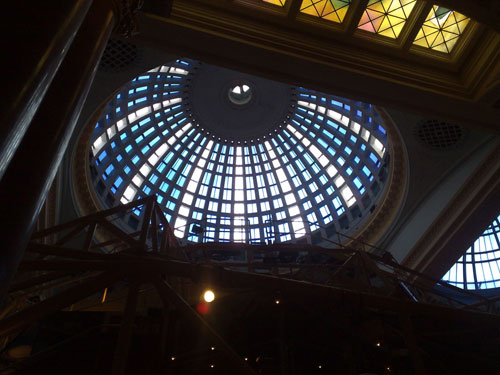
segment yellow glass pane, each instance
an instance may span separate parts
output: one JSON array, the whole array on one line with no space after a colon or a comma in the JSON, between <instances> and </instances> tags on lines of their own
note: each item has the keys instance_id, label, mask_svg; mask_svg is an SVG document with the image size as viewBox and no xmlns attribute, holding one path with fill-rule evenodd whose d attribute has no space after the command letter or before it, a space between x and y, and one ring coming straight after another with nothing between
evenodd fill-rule
<instances>
[{"instance_id":1,"label":"yellow glass pane","mask_svg":"<svg viewBox=\"0 0 500 375\"><path fill-rule=\"evenodd\" d=\"M392 27L392 26L389 20L389 17L383 17L382 19L382 23L381 23L379 28L377 29L379 30L378 33L381 34L386 31L391 31ZM392 32L391 33L392 35Z\"/></svg>"},{"instance_id":2,"label":"yellow glass pane","mask_svg":"<svg viewBox=\"0 0 500 375\"><path fill-rule=\"evenodd\" d=\"M448 51L447 47L445 43L441 44L437 44L436 46L436 44L431 48L438 51L447 53Z\"/></svg>"},{"instance_id":3,"label":"yellow glass pane","mask_svg":"<svg viewBox=\"0 0 500 375\"><path fill-rule=\"evenodd\" d=\"M262 0L262 1L272 4L280 6L284 6L287 0Z\"/></svg>"},{"instance_id":4,"label":"yellow glass pane","mask_svg":"<svg viewBox=\"0 0 500 375\"><path fill-rule=\"evenodd\" d=\"M424 47L429 47L427 43L427 39L426 39L423 31L421 29L418 34L414 43L415 44Z\"/></svg>"},{"instance_id":5,"label":"yellow glass pane","mask_svg":"<svg viewBox=\"0 0 500 375\"><path fill-rule=\"evenodd\" d=\"M364 30L392 38L397 38L404 26L417 0L370 0L358 25L358 28Z\"/></svg>"},{"instance_id":6,"label":"yellow glass pane","mask_svg":"<svg viewBox=\"0 0 500 375\"><path fill-rule=\"evenodd\" d=\"M300 12L318 17L327 20L338 23L342 23L344 19L350 4L352 0L303 0L301 5Z\"/></svg>"},{"instance_id":7,"label":"yellow glass pane","mask_svg":"<svg viewBox=\"0 0 500 375\"><path fill-rule=\"evenodd\" d=\"M435 5L434 6L428 15L414 41L414 44L442 52L450 53L456 43L468 24L470 19L460 13Z\"/></svg>"}]
</instances>

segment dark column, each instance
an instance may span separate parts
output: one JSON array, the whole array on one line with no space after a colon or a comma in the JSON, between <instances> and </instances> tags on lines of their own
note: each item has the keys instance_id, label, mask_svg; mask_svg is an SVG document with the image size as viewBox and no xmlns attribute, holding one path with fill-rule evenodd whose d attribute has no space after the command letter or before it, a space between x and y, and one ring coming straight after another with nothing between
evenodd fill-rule
<instances>
[{"instance_id":1,"label":"dark column","mask_svg":"<svg viewBox=\"0 0 500 375\"><path fill-rule=\"evenodd\" d=\"M98 0L93 3L70 48L27 131L8 167L0 183L1 208L0 213L0 237L2 241L0 249L0 297L4 295L22 257L36 220L56 173L80 113L105 46L109 38L115 19L111 1Z\"/></svg>"},{"instance_id":2,"label":"dark column","mask_svg":"<svg viewBox=\"0 0 500 375\"><path fill-rule=\"evenodd\" d=\"M2 61L2 99L0 103L0 180L21 141L48 88L71 44L93 0L47 0L45 1L8 1L2 7L3 18L1 27L3 36L2 49L4 53Z\"/></svg>"}]
</instances>

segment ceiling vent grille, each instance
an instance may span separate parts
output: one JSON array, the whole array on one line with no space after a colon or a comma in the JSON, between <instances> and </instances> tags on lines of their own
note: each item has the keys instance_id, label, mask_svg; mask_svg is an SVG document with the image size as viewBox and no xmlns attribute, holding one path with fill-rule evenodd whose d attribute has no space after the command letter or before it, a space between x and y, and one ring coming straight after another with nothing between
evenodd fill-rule
<instances>
[{"instance_id":1,"label":"ceiling vent grille","mask_svg":"<svg viewBox=\"0 0 500 375\"><path fill-rule=\"evenodd\" d=\"M138 49L136 45L115 39L110 39L104 51L100 64L100 70L107 72L120 72L129 68L138 58Z\"/></svg>"},{"instance_id":2,"label":"ceiling vent grille","mask_svg":"<svg viewBox=\"0 0 500 375\"><path fill-rule=\"evenodd\" d=\"M434 150L447 150L458 147L464 137L464 129L460 126L443 121L437 120L425 120L418 124L415 129L415 135L422 144Z\"/></svg>"}]
</instances>

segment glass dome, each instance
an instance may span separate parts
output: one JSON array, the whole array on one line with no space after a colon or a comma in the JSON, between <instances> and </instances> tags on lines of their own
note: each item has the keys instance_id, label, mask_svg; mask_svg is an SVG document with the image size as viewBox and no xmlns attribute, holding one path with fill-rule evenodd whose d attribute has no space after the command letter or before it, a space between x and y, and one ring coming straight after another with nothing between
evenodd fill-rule
<instances>
[{"instance_id":1,"label":"glass dome","mask_svg":"<svg viewBox=\"0 0 500 375\"><path fill-rule=\"evenodd\" d=\"M465 252L443 277L442 280L460 288L473 290L478 289L500 288L500 214L482 234Z\"/></svg>"},{"instance_id":2,"label":"glass dome","mask_svg":"<svg viewBox=\"0 0 500 375\"><path fill-rule=\"evenodd\" d=\"M229 242L268 243L290 241L320 242L314 238L331 238L338 233L349 234L373 211L381 195L388 171L387 133L372 106L299 87L295 87L213 66L189 59L183 59L153 69L129 82L109 103L94 129L91 139L89 161L92 182L102 205L110 207L149 195L155 195L178 238L193 242ZM139 224L136 210L123 223L134 228ZM235 104L235 99L232 94L245 105Z\"/></svg>"}]
</instances>

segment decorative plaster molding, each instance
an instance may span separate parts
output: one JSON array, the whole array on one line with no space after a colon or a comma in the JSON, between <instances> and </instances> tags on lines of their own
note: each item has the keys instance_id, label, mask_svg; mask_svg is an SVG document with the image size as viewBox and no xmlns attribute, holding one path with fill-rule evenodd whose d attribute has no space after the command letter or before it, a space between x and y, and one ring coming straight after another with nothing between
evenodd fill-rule
<instances>
[{"instance_id":1,"label":"decorative plaster molding","mask_svg":"<svg viewBox=\"0 0 500 375\"><path fill-rule=\"evenodd\" d=\"M408 174L406 150L396 125L388 113L383 108L375 107L375 109L381 118L387 131L390 160L390 169L384 192L376 208L365 223L353 236L357 240L348 242L346 246L355 246L356 241L368 244L375 244L386 232L396 218L403 204L407 188Z\"/></svg>"},{"instance_id":2,"label":"decorative plaster molding","mask_svg":"<svg viewBox=\"0 0 500 375\"><path fill-rule=\"evenodd\" d=\"M114 93L106 99L102 105L98 108L90 118L87 124L80 135L73 158L71 161L72 181L72 188L74 192L75 201L75 205L78 209L80 216L85 216L105 209L100 203L94 190L89 172L89 154L91 137L96 123L104 110L107 104L116 93ZM105 231L97 228L95 235L99 242L104 242L113 238Z\"/></svg>"}]
</instances>

